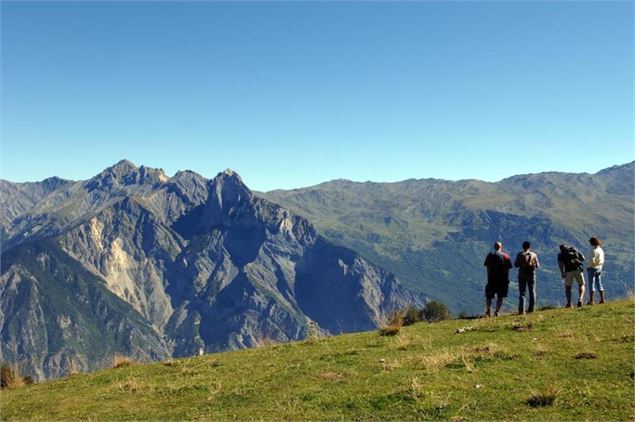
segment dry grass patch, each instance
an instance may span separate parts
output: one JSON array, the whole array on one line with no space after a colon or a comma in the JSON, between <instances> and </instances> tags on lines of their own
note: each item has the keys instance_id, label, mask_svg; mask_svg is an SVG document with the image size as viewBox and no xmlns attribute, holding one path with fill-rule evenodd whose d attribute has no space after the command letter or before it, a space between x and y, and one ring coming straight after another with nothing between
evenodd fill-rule
<instances>
[{"instance_id":1,"label":"dry grass patch","mask_svg":"<svg viewBox=\"0 0 635 422\"><path fill-rule=\"evenodd\" d=\"M512 330L518 332L522 332L531 331L529 330L533 329L533 325L532 322L524 324L516 323L512 326Z\"/></svg>"},{"instance_id":2,"label":"dry grass patch","mask_svg":"<svg viewBox=\"0 0 635 422\"><path fill-rule=\"evenodd\" d=\"M597 359L598 357L599 356L595 353L591 352L584 352L582 353L578 353L575 357L575 359Z\"/></svg>"},{"instance_id":3,"label":"dry grass patch","mask_svg":"<svg viewBox=\"0 0 635 422\"><path fill-rule=\"evenodd\" d=\"M536 344L535 350L533 354L537 357L540 358L544 357L548 355L549 351L544 345L540 344Z\"/></svg>"},{"instance_id":4,"label":"dry grass patch","mask_svg":"<svg viewBox=\"0 0 635 422\"><path fill-rule=\"evenodd\" d=\"M403 351L407 350L411 343L411 339L407 336L402 334L398 336L397 336L395 340L397 350Z\"/></svg>"},{"instance_id":5,"label":"dry grass patch","mask_svg":"<svg viewBox=\"0 0 635 422\"><path fill-rule=\"evenodd\" d=\"M127 378L126 380L119 382L115 385L117 390L128 393L134 393L138 392L142 390L146 387L142 382L135 378Z\"/></svg>"},{"instance_id":6,"label":"dry grass patch","mask_svg":"<svg viewBox=\"0 0 635 422\"><path fill-rule=\"evenodd\" d=\"M571 330L564 330L559 333L559 337L561 338L568 339L574 339L576 338L575 333Z\"/></svg>"},{"instance_id":7,"label":"dry grass patch","mask_svg":"<svg viewBox=\"0 0 635 422\"><path fill-rule=\"evenodd\" d=\"M403 316L400 312L395 312L388 320L379 330L379 334L383 336L392 336L397 335L400 331L403 325Z\"/></svg>"},{"instance_id":8,"label":"dry grass patch","mask_svg":"<svg viewBox=\"0 0 635 422\"><path fill-rule=\"evenodd\" d=\"M331 381L338 381L343 379L344 375L340 373L327 371L329 372L323 372L317 375L318 378L322 380Z\"/></svg>"},{"instance_id":9,"label":"dry grass patch","mask_svg":"<svg viewBox=\"0 0 635 422\"><path fill-rule=\"evenodd\" d=\"M424 393L424 387L423 383L419 381L419 379L415 377L411 381L409 386L407 387L406 392L407 397L413 400L416 400L422 397Z\"/></svg>"},{"instance_id":10,"label":"dry grass patch","mask_svg":"<svg viewBox=\"0 0 635 422\"><path fill-rule=\"evenodd\" d=\"M394 336L400 333L401 327L400 325L386 325L388 326L384 326L379 329L379 334L383 336Z\"/></svg>"},{"instance_id":11,"label":"dry grass patch","mask_svg":"<svg viewBox=\"0 0 635 422\"><path fill-rule=\"evenodd\" d=\"M381 362L382 364L382 370L390 372L403 367L403 363L402 362L398 360L390 361L390 362L382 360Z\"/></svg>"},{"instance_id":12,"label":"dry grass patch","mask_svg":"<svg viewBox=\"0 0 635 422\"><path fill-rule=\"evenodd\" d=\"M473 327L474 331L489 332L493 332L501 330L503 327L499 319L495 318L479 318L474 321Z\"/></svg>"},{"instance_id":13,"label":"dry grass patch","mask_svg":"<svg viewBox=\"0 0 635 422\"><path fill-rule=\"evenodd\" d=\"M554 404L561 389L551 386L545 388L534 394L529 397L526 402L531 407L543 407L550 406Z\"/></svg>"},{"instance_id":14,"label":"dry grass patch","mask_svg":"<svg viewBox=\"0 0 635 422\"><path fill-rule=\"evenodd\" d=\"M461 355L456 353L446 350L439 353L425 356L419 358L419 362L422 367L427 371L434 372L454 361Z\"/></svg>"},{"instance_id":15,"label":"dry grass patch","mask_svg":"<svg viewBox=\"0 0 635 422\"><path fill-rule=\"evenodd\" d=\"M22 386L26 384L24 377L22 377L20 369L17 364L2 363L0 366L0 386L2 389L7 388L13 388Z\"/></svg>"},{"instance_id":16,"label":"dry grass patch","mask_svg":"<svg viewBox=\"0 0 635 422\"><path fill-rule=\"evenodd\" d=\"M113 357L112 362L112 368L118 368L127 367L135 363L135 361L128 357L123 355L118 354Z\"/></svg>"},{"instance_id":17,"label":"dry grass patch","mask_svg":"<svg viewBox=\"0 0 635 422\"><path fill-rule=\"evenodd\" d=\"M498 352L503 351L503 348L497 343L490 342L482 346L478 346L471 348L467 350L468 354L473 355L479 355L488 354L492 355Z\"/></svg>"}]
</instances>

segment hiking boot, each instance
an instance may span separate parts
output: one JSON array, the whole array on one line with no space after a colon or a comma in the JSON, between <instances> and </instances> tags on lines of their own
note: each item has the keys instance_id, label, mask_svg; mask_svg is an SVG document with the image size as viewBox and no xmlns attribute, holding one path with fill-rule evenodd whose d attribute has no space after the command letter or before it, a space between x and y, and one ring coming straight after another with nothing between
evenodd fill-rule
<instances>
[{"instance_id":1,"label":"hiking boot","mask_svg":"<svg viewBox=\"0 0 635 422\"><path fill-rule=\"evenodd\" d=\"M578 300L577 304L577 308L578 306L579 308L583 306L583 304L582 300Z\"/></svg>"},{"instance_id":2,"label":"hiking boot","mask_svg":"<svg viewBox=\"0 0 635 422\"><path fill-rule=\"evenodd\" d=\"M587 302L587 303L586 305L590 306L595 304L595 302L591 300L592 301Z\"/></svg>"},{"instance_id":3,"label":"hiking boot","mask_svg":"<svg viewBox=\"0 0 635 422\"><path fill-rule=\"evenodd\" d=\"M495 318L496 317L500 316L500 312L498 311L497 310L494 314Z\"/></svg>"},{"instance_id":4,"label":"hiking boot","mask_svg":"<svg viewBox=\"0 0 635 422\"><path fill-rule=\"evenodd\" d=\"M489 310L487 310L485 314L486 317L491 317L491 311Z\"/></svg>"},{"instance_id":5,"label":"hiking boot","mask_svg":"<svg viewBox=\"0 0 635 422\"><path fill-rule=\"evenodd\" d=\"M565 306L565 308L572 308L572 304L571 303L567 303Z\"/></svg>"},{"instance_id":6,"label":"hiking boot","mask_svg":"<svg viewBox=\"0 0 635 422\"><path fill-rule=\"evenodd\" d=\"M597 303L602 304L604 304L606 302L602 299Z\"/></svg>"}]
</instances>

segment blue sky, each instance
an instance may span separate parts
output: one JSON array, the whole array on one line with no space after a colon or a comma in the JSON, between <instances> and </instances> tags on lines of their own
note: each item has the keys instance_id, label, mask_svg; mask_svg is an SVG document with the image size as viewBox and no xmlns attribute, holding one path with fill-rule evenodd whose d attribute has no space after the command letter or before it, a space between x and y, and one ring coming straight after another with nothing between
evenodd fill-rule
<instances>
[{"instance_id":1,"label":"blue sky","mask_svg":"<svg viewBox=\"0 0 635 422\"><path fill-rule=\"evenodd\" d=\"M449 179L475 178L493 181L515 174L548 171L592 172L634 160L633 75L634 49L633 2L285 2L1 2L2 138L2 178L14 181L34 181L53 175L73 179L86 179L123 158L144 165L163 168L169 176L178 170L191 169L209 178L228 167L238 171L251 189L262 190L307 186L335 178L382 181L430 177Z\"/></svg>"}]
</instances>

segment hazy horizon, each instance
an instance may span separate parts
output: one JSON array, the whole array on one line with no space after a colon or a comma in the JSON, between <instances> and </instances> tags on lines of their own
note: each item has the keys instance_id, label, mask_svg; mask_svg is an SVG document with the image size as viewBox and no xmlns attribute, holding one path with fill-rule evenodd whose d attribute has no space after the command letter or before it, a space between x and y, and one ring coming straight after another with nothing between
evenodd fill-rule
<instances>
[{"instance_id":1,"label":"hazy horizon","mask_svg":"<svg viewBox=\"0 0 635 422\"><path fill-rule=\"evenodd\" d=\"M306 188L322 184L340 180L358 183L397 183L409 180L424 180L429 179L449 181L476 180L489 183L496 183L508 178L517 176L534 175L545 173L587 174L595 174L608 168L624 166L634 162L633 160L628 162L615 164L592 171L572 172L565 172L557 170L548 170L539 172L511 174L500 179L494 180L486 180L472 177L457 179L438 178L426 177L413 177L397 180L355 180L344 178L336 178L321 181L312 185L298 186L286 188L275 188L263 191L252 187L249 181L244 178L239 171L229 168L223 170L213 171L209 174L203 174L195 171L194 172L207 179L210 180L220 173L226 170L231 170L239 175L243 181L252 191L265 192L280 190L293 190ZM90 179L106 169L112 167L122 161L127 161L138 167L143 167L162 170L169 179L179 172L194 170L185 168L179 169L172 173L168 173L161 167L148 166L142 163L138 163L124 158L102 169L97 169L91 176L75 179L68 179L54 174L38 180L32 180L18 181L1 178L0 179L13 183L33 183L40 182L49 178L58 177L58 178L73 181L81 181Z\"/></svg>"}]
</instances>

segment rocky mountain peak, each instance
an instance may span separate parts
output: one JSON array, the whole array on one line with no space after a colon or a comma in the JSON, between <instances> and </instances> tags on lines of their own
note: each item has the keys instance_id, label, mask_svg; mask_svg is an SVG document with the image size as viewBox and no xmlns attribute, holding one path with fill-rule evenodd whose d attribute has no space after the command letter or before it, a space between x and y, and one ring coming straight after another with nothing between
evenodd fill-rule
<instances>
[{"instance_id":1,"label":"rocky mountain peak","mask_svg":"<svg viewBox=\"0 0 635 422\"><path fill-rule=\"evenodd\" d=\"M243 182L240 176L234 171L228 169L223 172L219 173L214 179L209 182L210 188L210 196L209 205L215 206L213 208L226 209L231 208L244 201L250 201L253 195L247 186Z\"/></svg>"},{"instance_id":2,"label":"rocky mountain peak","mask_svg":"<svg viewBox=\"0 0 635 422\"><path fill-rule=\"evenodd\" d=\"M208 196L205 203L199 223L199 230L205 230L223 224L227 224L247 215L254 217L254 212L253 194L243 182L238 174L229 170L220 173L213 179L208 182L207 187Z\"/></svg>"},{"instance_id":3,"label":"rocky mountain peak","mask_svg":"<svg viewBox=\"0 0 635 422\"><path fill-rule=\"evenodd\" d=\"M86 187L90 190L101 189L109 189L137 185L156 185L170 180L165 174L162 169L156 169L143 166L138 167L133 163L124 159L112 166L105 169L101 173L89 180Z\"/></svg>"},{"instance_id":4,"label":"rocky mountain peak","mask_svg":"<svg viewBox=\"0 0 635 422\"><path fill-rule=\"evenodd\" d=\"M171 182L178 183L189 183L193 181L197 182L206 182L205 178L199 174L193 171L189 170L182 170L184 171L179 171L174 174L170 179Z\"/></svg>"},{"instance_id":5,"label":"rocky mountain peak","mask_svg":"<svg viewBox=\"0 0 635 422\"><path fill-rule=\"evenodd\" d=\"M41 182L44 189L49 192L54 190L69 183L69 181L55 176L54 177L50 177L45 179Z\"/></svg>"}]
</instances>

